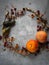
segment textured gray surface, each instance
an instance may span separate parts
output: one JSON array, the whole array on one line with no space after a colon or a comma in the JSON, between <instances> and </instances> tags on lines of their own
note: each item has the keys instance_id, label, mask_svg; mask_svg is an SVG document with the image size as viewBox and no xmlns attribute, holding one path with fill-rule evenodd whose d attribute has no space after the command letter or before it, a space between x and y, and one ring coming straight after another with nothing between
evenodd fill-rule
<instances>
[{"instance_id":1,"label":"textured gray surface","mask_svg":"<svg viewBox=\"0 0 49 65\"><path fill-rule=\"evenodd\" d=\"M14 52L10 51L7 49L6 51L2 51L1 47L2 48L0 45L0 65L49 65L49 52L46 52L46 50L41 52L41 54L40 54L35 57L34 55L29 55L31 56L24 57L20 55L15 53L14 55ZM27 12L27 14L21 18L18 18L16 21L16 23L15 28L14 26L11 30L10 36L14 36L16 39L17 40L13 43L16 44L17 43L21 46L25 46L27 41L30 39L34 39L35 38L36 30L37 22L36 24L36 19L34 19L32 20L29 16L28 18L28 14L31 14ZM1 26L3 19L4 21L5 7L8 3L9 7L7 8L10 9L12 4L19 9L21 9L23 7L29 7L34 10L35 10L39 9L43 14L45 11L46 10L47 11L46 16L48 17L48 21L49 19L48 15L49 17L48 12L49 14L49 9L47 5L49 4L48 1L49 0L0 0L0 24ZM1 28L2 28L0 25L0 35L1 33ZM31 2L31 5L29 5L29 2ZM0 42L1 44L1 40Z\"/></svg>"}]
</instances>

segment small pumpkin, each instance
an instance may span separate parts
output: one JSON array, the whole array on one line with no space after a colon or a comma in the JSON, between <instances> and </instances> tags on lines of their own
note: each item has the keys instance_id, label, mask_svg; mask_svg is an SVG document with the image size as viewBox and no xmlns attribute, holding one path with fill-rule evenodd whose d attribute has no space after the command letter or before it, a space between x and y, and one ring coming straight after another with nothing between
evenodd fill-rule
<instances>
[{"instance_id":1,"label":"small pumpkin","mask_svg":"<svg viewBox=\"0 0 49 65\"><path fill-rule=\"evenodd\" d=\"M38 31L36 34L36 40L37 40L41 43L42 43L46 42L47 38L47 33L44 31Z\"/></svg>"},{"instance_id":2,"label":"small pumpkin","mask_svg":"<svg viewBox=\"0 0 49 65\"><path fill-rule=\"evenodd\" d=\"M26 48L29 52L34 53L38 50L38 42L35 40L29 40L26 44Z\"/></svg>"}]
</instances>

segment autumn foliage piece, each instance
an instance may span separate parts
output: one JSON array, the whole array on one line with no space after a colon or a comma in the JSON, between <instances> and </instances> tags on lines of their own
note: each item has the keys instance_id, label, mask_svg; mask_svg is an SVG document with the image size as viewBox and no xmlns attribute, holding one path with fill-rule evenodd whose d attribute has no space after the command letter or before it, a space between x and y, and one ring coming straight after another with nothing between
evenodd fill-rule
<instances>
[{"instance_id":1,"label":"autumn foliage piece","mask_svg":"<svg viewBox=\"0 0 49 65\"><path fill-rule=\"evenodd\" d=\"M38 42L35 40L29 40L26 44L26 48L29 52L34 53L38 50Z\"/></svg>"},{"instance_id":2,"label":"autumn foliage piece","mask_svg":"<svg viewBox=\"0 0 49 65\"><path fill-rule=\"evenodd\" d=\"M41 43L42 43L46 42L47 38L47 33L44 31L38 31L36 34L36 39Z\"/></svg>"}]
</instances>

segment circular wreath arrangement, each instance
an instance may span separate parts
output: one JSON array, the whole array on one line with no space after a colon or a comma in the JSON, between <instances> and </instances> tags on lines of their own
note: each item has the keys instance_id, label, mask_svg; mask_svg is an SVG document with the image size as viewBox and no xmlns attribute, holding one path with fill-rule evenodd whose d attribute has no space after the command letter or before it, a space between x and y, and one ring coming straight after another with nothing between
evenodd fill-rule
<instances>
[{"instance_id":1,"label":"circular wreath arrangement","mask_svg":"<svg viewBox=\"0 0 49 65\"><path fill-rule=\"evenodd\" d=\"M11 50L24 56L28 55L33 54L37 55L40 51L41 49L45 49L45 48L49 50L48 46L49 42L49 41L47 41L48 34L47 33L49 29L48 23L46 18L44 18L44 14L46 13L42 14L41 13L39 10L35 11L34 11L29 8L24 8L21 10L17 11L17 8L13 8L9 11L11 12L7 11L5 15L5 19L3 23L2 32L2 36L0 36L0 41L2 39L4 43L4 47L9 48ZM35 16L38 24L37 27L36 39L34 41L33 39L29 40L26 44L26 47L22 47L21 50L18 44L15 45L15 48L12 44L12 42L16 39L13 37L9 37L9 34L11 29L15 24L16 21L14 20L17 19L19 17L21 17L25 15L26 13L26 11L28 11L32 13L31 15L27 15L33 19ZM39 25L40 24L42 25Z\"/></svg>"}]
</instances>

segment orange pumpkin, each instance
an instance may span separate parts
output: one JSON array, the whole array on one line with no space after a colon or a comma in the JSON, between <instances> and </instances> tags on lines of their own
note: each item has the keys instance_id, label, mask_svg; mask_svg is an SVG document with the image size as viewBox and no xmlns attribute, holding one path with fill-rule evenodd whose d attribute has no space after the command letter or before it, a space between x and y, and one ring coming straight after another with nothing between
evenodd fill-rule
<instances>
[{"instance_id":1,"label":"orange pumpkin","mask_svg":"<svg viewBox=\"0 0 49 65\"><path fill-rule=\"evenodd\" d=\"M43 43L46 42L47 38L47 33L44 31L38 31L36 34L36 38L39 42Z\"/></svg>"},{"instance_id":2,"label":"orange pumpkin","mask_svg":"<svg viewBox=\"0 0 49 65\"><path fill-rule=\"evenodd\" d=\"M38 49L38 42L35 40L29 40L26 45L26 48L29 52L33 53L37 51Z\"/></svg>"}]
</instances>

